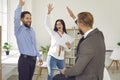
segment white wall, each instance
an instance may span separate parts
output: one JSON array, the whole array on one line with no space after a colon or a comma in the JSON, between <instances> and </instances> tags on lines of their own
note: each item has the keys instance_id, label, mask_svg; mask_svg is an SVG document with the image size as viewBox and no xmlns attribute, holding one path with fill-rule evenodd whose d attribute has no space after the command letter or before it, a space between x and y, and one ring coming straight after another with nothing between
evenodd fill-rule
<instances>
[{"instance_id":1,"label":"white wall","mask_svg":"<svg viewBox=\"0 0 120 80\"><path fill-rule=\"evenodd\" d=\"M26 9L32 11L32 17L33 21L32 25L36 32L37 38L38 47L42 46L40 45L45 45L50 44L50 37L47 32L44 28L44 20L47 10L47 5L49 2L53 3L54 7L54 9L51 15L51 22L53 26L55 21L55 20L59 18L61 18L66 22L67 28L70 28L74 26L75 25L73 21L69 16L66 9L66 6L68 6L72 9L76 16L79 12L86 11L90 11L93 15L95 20L94 27L96 27L100 29L104 33L106 46L107 46L107 49L112 49L116 47L116 43L120 40L119 34L120 34L119 28L120 26L119 22L120 16L119 17L120 12L120 8L119 5L120 1L118 0L84 0L26 0ZM10 27L13 27L13 18L14 8L16 8L17 2L17 0L8 0L10 3L11 4L9 8L10 12L9 17L10 15L10 17L9 21ZM12 35L13 35L13 29L10 29L10 40L15 41Z\"/></svg>"},{"instance_id":2,"label":"white wall","mask_svg":"<svg viewBox=\"0 0 120 80\"><path fill-rule=\"evenodd\" d=\"M11 44L12 42L12 47L13 49L17 49L17 45L16 40L14 34L14 12L17 7L17 6L19 3L18 4L19 0L8 0L8 40ZM25 0L26 2L25 7L24 5L23 10L27 10L31 12L32 12L32 4L30 0Z\"/></svg>"},{"instance_id":3,"label":"white wall","mask_svg":"<svg viewBox=\"0 0 120 80\"><path fill-rule=\"evenodd\" d=\"M118 0L86 0L37 0L33 1L32 12L33 10L33 26L35 26L37 34L37 40L39 44L37 45L42 45L50 43L50 38L48 34L44 28L44 18L47 11L47 5L49 2L53 3L54 7L54 9L51 15L51 20L52 25L53 25L56 19L61 18L66 22L67 26L67 28L70 28L74 26L74 22L73 21L69 16L66 9L66 6L69 6L73 11L76 15L80 12L85 11L90 11L93 15L95 20L94 25L94 27L96 27L100 29L104 34L105 38L105 41L107 49L112 49L116 47L117 46L116 44L119 40L120 42L120 35L119 37L120 31L119 32L120 26L119 22L120 16L119 17L120 12L120 8L119 5L120 1Z\"/></svg>"}]
</instances>

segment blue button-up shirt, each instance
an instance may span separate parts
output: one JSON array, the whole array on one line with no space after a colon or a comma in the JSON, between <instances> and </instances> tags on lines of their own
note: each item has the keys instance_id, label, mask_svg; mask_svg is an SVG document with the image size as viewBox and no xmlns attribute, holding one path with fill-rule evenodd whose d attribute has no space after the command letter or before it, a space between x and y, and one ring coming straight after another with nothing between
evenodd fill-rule
<instances>
[{"instance_id":1,"label":"blue button-up shirt","mask_svg":"<svg viewBox=\"0 0 120 80\"><path fill-rule=\"evenodd\" d=\"M20 53L21 54L25 54L31 56L37 56L40 60L40 55L38 50L36 46L36 42L35 33L32 27L28 28L23 25L21 25L21 16L22 6L19 5L15 11L14 22L14 29L17 42Z\"/></svg>"}]
</instances>

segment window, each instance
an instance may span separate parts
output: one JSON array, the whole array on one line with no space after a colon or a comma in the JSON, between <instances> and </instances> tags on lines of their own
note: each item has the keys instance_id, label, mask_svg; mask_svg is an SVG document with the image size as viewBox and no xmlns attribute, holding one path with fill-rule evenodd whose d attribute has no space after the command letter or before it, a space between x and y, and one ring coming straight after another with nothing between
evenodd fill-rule
<instances>
[{"instance_id":1,"label":"window","mask_svg":"<svg viewBox=\"0 0 120 80\"><path fill-rule=\"evenodd\" d=\"M6 43L7 39L7 0L0 0L0 24L2 27L2 46L4 43L5 41Z\"/></svg>"}]
</instances>

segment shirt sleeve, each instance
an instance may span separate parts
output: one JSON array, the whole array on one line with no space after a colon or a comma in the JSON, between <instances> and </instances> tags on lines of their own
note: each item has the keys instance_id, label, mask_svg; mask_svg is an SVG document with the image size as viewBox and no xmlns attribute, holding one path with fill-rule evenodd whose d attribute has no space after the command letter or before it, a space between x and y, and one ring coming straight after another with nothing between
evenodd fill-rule
<instances>
[{"instance_id":1,"label":"shirt sleeve","mask_svg":"<svg viewBox=\"0 0 120 80\"><path fill-rule=\"evenodd\" d=\"M35 39L34 44L35 42L35 48L37 56L37 59L40 60L41 59L41 55L39 51L39 48L38 50L36 43L37 45L36 40L36 36L35 34Z\"/></svg>"},{"instance_id":2,"label":"shirt sleeve","mask_svg":"<svg viewBox=\"0 0 120 80\"><path fill-rule=\"evenodd\" d=\"M21 24L21 16L22 6L18 5L16 11L15 9L14 20L14 25L15 29L14 27L15 34L19 29Z\"/></svg>"},{"instance_id":3,"label":"shirt sleeve","mask_svg":"<svg viewBox=\"0 0 120 80\"><path fill-rule=\"evenodd\" d=\"M45 20L45 27L46 29L50 35L51 36L55 37L54 36L54 32L51 27L50 19L50 15L46 15Z\"/></svg>"},{"instance_id":4,"label":"shirt sleeve","mask_svg":"<svg viewBox=\"0 0 120 80\"><path fill-rule=\"evenodd\" d=\"M37 56L39 61L41 58L41 53L40 55L38 48L37 51Z\"/></svg>"}]
</instances>

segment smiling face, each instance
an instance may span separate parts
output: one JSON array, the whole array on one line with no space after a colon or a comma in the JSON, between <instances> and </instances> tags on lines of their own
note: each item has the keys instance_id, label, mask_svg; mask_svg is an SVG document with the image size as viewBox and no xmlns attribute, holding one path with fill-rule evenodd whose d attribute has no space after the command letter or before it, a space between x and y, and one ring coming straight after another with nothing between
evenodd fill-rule
<instances>
[{"instance_id":1,"label":"smiling face","mask_svg":"<svg viewBox=\"0 0 120 80\"><path fill-rule=\"evenodd\" d=\"M65 24L63 20L61 19L59 19L55 22L54 31L58 32L56 31L63 32L67 33L66 30Z\"/></svg>"},{"instance_id":2,"label":"smiling face","mask_svg":"<svg viewBox=\"0 0 120 80\"><path fill-rule=\"evenodd\" d=\"M32 23L31 17L31 13L27 11L23 11L21 14L21 20L24 26L28 28L32 27L31 26L31 21Z\"/></svg>"},{"instance_id":3,"label":"smiling face","mask_svg":"<svg viewBox=\"0 0 120 80\"><path fill-rule=\"evenodd\" d=\"M59 31L63 31L63 26L61 22L59 20L56 25L56 26L58 30Z\"/></svg>"},{"instance_id":4,"label":"smiling face","mask_svg":"<svg viewBox=\"0 0 120 80\"><path fill-rule=\"evenodd\" d=\"M31 15L29 14L25 14L25 17L21 19L23 24L24 25L29 28L30 28L32 20L31 22Z\"/></svg>"}]
</instances>

